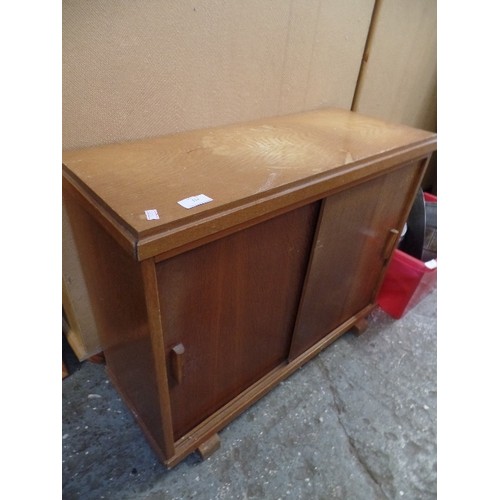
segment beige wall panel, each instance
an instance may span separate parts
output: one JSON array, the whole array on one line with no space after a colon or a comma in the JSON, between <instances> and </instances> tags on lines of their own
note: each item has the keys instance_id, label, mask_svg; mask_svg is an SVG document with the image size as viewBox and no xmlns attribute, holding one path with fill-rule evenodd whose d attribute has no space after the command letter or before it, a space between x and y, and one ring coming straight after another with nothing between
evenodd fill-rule
<instances>
[{"instance_id":1,"label":"beige wall panel","mask_svg":"<svg viewBox=\"0 0 500 500\"><path fill-rule=\"evenodd\" d=\"M63 279L63 307L71 329L66 332L66 336L77 357L81 360L85 359L101 351L96 325L91 306L81 267L75 247L75 243L73 239L69 220L65 210L63 210L62 227L64 236L62 241Z\"/></svg>"},{"instance_id":2,"label":"beige wall panel","mask_svg":"<svg viewBox=\"0 0 500 500\"><path fill-rule=\"evenodd\" d=\"M374 0L249 0L245 1L201 0L140 1L128 0L63 0L63 148L67 149L152 136L294 112L330 105L350 108L373 7Z\"/></svg>"},{"instance_id":3,"label":"beige wall panel","mask_svg":"<svg viewBox=\"0 0 500 500\"><path fill-rule=\"evenodd\" d=\"M360 112L385 119L432 131L436 130L436 0L379 0L380 8L374 24L371 43L368 49L368 60L364 66L356 99L355 109Z\"/></svg>"}]
</instances>

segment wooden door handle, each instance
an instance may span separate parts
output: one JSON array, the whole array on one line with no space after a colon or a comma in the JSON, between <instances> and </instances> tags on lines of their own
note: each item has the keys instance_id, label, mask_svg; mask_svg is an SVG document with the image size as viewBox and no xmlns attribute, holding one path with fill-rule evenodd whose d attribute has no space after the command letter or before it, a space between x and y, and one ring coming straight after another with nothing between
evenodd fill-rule
<instances>
[{"instance_id":1,"label":"wooden door handle","mask_svg":"<svg viewBox=\"0 0 500 500\"><path fill-rule=\"evenodd\" d=\"M182 381L184 373L184 369L185 349L182 343L179 343L172 348L170 353L171 357L172 374L176 382L180 384Z\"/></svg>"},{"instance_id":2,"label":"wooden door handle","mask_svg":"<svg viewBox=\"0 0 500 500\"><path fill-rule=\"evenodd\" d=\"M398 241L399 237L399 231L395 229L390 229L384 249L383 255L383 259L386 260L389 258L394 248Z\"/></svg>"}]
</instances>

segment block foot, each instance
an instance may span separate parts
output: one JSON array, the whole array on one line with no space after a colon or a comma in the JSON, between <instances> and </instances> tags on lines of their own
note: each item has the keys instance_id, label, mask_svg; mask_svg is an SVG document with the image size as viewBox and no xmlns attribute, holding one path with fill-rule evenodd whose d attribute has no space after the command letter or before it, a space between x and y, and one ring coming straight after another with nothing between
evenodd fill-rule
<instances>
[{"instance_id":1,"label":"block foot","mask_svg":"<svg viewBox=\"0 0 500 500\"><path fill-rule=\"evenodd\" d=\"M201 456L202 460L206 460L209 457L216 451L220 448L220 439L217 433L208 438L204 443L202 443L197 450L198 454Z\"/></svg>"},{"instance_id":2,"label":"block foot","mask_svg":"<svg viewBox=\"0 0 500 500\"><path fill-rule=\"evenodd\" d=\"M364 317L359 319L358 319L354 325L353 326L352 330L355 335L358 336L365 332L368 327L368 323L367 319Z\"/></svg>"}]
</instances>

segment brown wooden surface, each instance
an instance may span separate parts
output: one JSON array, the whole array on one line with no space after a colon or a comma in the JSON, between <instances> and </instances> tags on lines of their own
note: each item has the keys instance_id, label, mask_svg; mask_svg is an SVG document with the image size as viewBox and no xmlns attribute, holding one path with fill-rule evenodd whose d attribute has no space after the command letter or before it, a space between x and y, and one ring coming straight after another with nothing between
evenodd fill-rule
<instances>
[{"instance_id":1,"label":"brown wooden surface","mask_svg":"<svg viewBox=\"0 0 500 500\"><path fill-rule=\"evenodd\" d=\"M153 366L155 377L154 382L156 387L148 387L145 389L151 391L151 397L153 401L157 398L161 420L164 450L164 456L170 457L175 452L171 412L170 398L168 389L167 370L167 360L165 354L165 347L163 333L163 321L160 309L160 299L157 278L156 267L153 259L149 259L141 263L141 268L144 285L144 291L148 317L151 345Z\"/></svg>"},{"instance_id":2,"label":"brown wooden surface","mask_svg":"<svg viewBox=\"0 0 500 500\"><path fill-rule=\"evenodd\" d=\"M196 12L183 0L142 4L140 19L132 4L120 9L120 20L116 22L117 1L99 0L90 8L83 2L63 2L63 150L164 134L316 108L325 104L346 108L350 106L374 0L325 2L259 1L245 4L243 16L241 3L211 2ZM366 86L360 112L426 129L429 111L435 111L435 54L429 51L435 43L435 16L428 16L426 5L435 4L435 0L415 2L385 1L380 26L374 34L382 39L374 44ZM83 279L66 252L71 234L65 226L63 237L63 271L65 279L72 279L68 291L75 311L70 344L81 360L99 351L96 329ZM199 78L192 78L192 67L197 68ZM129 43L123 43L124 29L129 35ZM186 30L176 30L181 24ZM165 58L167 52L175 56Z\"/></svg>"},{"instance_id":3,"label":"brown wooden surface","mask_svg":"<svg viewBox=\"0 0 500 500\"><path fill-rule=\"evenodd\" d=\"M392 234L391 230L400 229L404 222L405 210L414 193L422 174L420 163L416 162L334 195L324 200L317 234L290 352L291 360L303 352L340 324L370 304L387 258L387 246Z\"/></svg>"},{"instance_id":4,"label":"brown wooden surface","mask_svg":"<svg viewBox=\"0 0 500 500\"><path fill-rule=\"evenodd\" d=\"M265 202L270 196L276 198L285 192L301 190L306 183L318 182L324 177L349 173L364 161L377 156L388 157L404 149L419 147L423 155L434 148L435 137L432 133L384 122L339 109L326 109L316 111L211 129L190 132L152 139L65 152L62 156L67 179L94 199L106 221L113 220L117 227L116 233L129 233L137 238L139 247L152 244L155 239L188 224L198 224L203 219L213 226L218 214L230 213L234 223L233 211L252 204ZM210 197L215 201L188 210L177 204L179 200L202 193ZM146 220L145 210L157 209L160 220ZM151 256L145 249L143 257ZM265 211L274 209L266 206Z\"/></svg>"},{"instance_id":5,"label":"brown wooden surface","mask_svg":"<svg viewBox=\"0 0 500 500\"><path fill-rule=\"evenodd\" d=\"M358 319L368 315L375 306L371 305L324 337L308 350L293 360L283 363L268 373L258 381L212 415L191 431L176 442L176 454L164 463L169 467L173 467L190 453L196 450L199 445L209 439L213 433L222 429L235 418L278 384L342 335L351 329Z\"/></svg>"},{"instance_id":6,"label":"brown wooden surface","mask_svg":"<svg viewBox=\"0 0 500 500\"><path fill-rule=\"evenodd\" d=\"M167 357L172 358L171 350L181 342L184 347L183 380L178 384L174 366L170 365L171 375L170 393L175 440L179 438L201 421L286 359L313 236L318 206L309 205L300 209L157 264L161 309L164 326Z\"/></svg>"},{"instance_id":7,"label":"brown wooden surface","mask_svg":"<svg viewBox=\"0 0 500 500\"><path fill-rule=\"evenodd\" d=\"M353 325L352 330L354 334L358 336L362 334L367 330L369 325L367 319L364 317L362 317Z\"/></svg>"},{"instance_id":8,"label":"brown wooden surface","mask_svg":"<svg viewBox=\"0 0 500 500\"><path fill-rule=\"evenodd\" d=\"M89 357L88 360L89 361L96 364L106 364L106 360L103 352L96 354Z\"/></svg>"},{"instance_id":9,"label":"brown wooden surface","mask_svg":"<svg viewBox=\"0 0 500 500\"><path fill-rule=\"evenodd\" d=\"M163 429L157 393L157 384L150 338L143 283L141 275L140 264L131 259L108 233L71 197L64 193L67 210L72 225L94 312L101 345L104 351L108 371L111 372L118 388L134 411L138 413L165 455Z\"/></svg>"},{"instance_id":10,"label":"brown wooden surface","mask_svg":"<svg viewBox=\"0 0 500 500\"><path fill-rule=\"evenodd\" d=\"M218 434L215 434L206 441L201 444L200 445L197 450L202 459L205 460L209 457L216 451L220 448L221 443Z\"/></svg>"},{"instance_id":11,"label":"brown wooden surface","mask_svg":"<svg viewBox=\"0 0 500 500\"><path fill-rule=\"evenodd\" d=\"M380 122L340 110L323 110L289 117L65 154L63 189L91 300L110 375L162 460L170 467L202 445L232 419L289 374L366 316L373 306L374 297L422 176L428 155L436 147L434 134ZM188 211L177 205L179 199L202 193L215 198L213 202ZM158 209L160 222L137 218L137 208L146 198L156 202L140 209Z\"/></svg>"}]
</instances>

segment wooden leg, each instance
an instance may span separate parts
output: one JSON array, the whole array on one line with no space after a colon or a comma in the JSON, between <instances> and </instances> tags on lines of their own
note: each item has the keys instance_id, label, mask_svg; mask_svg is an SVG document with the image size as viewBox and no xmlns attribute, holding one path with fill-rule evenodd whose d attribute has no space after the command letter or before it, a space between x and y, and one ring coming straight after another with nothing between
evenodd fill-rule
<instances>
[{"instance_id":1,"label":"wooden leg","mask_svg":"<svg viewBox=\"0 0 500 500\"><path fill-rule=\"evenodd\" d=\"M365 317L363 317L356 321L356 322L353 326L353 330L354 334L358 336L365 332L368 327L368 322Z\"/></svg>"},{"instance_id":2,"label":"wooden leg","mask_svg":"<svg viewBox=\"0 0 500 500\"><path fill-rule=\"evenodd\" d=\"M205 460L220 448L220 439L217 433L216 433L200 445L197 451L203 460Z\"/></svg>"}]
</instances>

